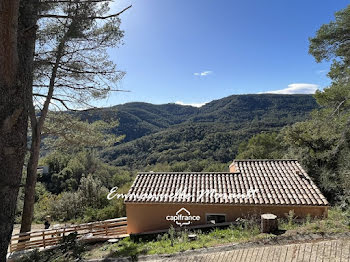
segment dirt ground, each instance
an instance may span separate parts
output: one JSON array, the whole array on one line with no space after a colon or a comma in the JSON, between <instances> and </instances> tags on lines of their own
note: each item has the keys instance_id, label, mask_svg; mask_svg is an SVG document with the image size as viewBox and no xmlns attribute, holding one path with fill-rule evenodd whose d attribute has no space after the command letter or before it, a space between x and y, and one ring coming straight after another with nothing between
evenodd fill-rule
<instances>
[{"instance_id":1,"label":"dirt ground","mask_svg":"<svg viewBox=\"0 0 350 262\"><path fill-rule=\"evenodd\" d=\"M43 230L44 228L44 224L32 224L32 231ZM15 235L13 234L18 234L20 229L20 224L15 224L14 226L13 233L11 234Z\"/></svg>"},{"instance_id":2,"label":"dirt ground","mask_svg":"<svg viewBox=\"0 0 350 262\"><path fill-rule=\"evenodd\" d=\"M36 231L43 230L45 229L44 224L32 224L32 228L31 231ZM20 224L15 224L14 227L12 235L17 234L19 233L20 229ZM59 225L61 227L69 226L71 224L64 224L64 223L62 224L52 223L50 227L51 228L55 225Z\"/></svg>"}]
</instances>

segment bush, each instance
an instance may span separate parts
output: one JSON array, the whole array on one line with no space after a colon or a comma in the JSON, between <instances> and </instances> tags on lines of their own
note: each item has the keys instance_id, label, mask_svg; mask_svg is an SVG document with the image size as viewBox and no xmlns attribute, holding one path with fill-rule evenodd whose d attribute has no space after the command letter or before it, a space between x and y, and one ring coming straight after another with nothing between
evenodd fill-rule
<instances>
[{"instance_id":1,"label":"bush","mask_svg":"<svg viewBox=\"0 0 350 262\"><path fill-rule=\"evenodd\" d=\"M17 262L48 262L46 261L60 262L81 261L82 257L82 254L85 250L84 246L77 242L77 233L72 233L67 236L63 237L60 245L56 248L47 250L40 252L36 249L33 251L17 260Z\"/></svg>"},{"instance_id":2,"label":"bush","mask_svg":"<svg viewBox=\"0 0 350 262\"><path fill-rule=\"evenodd\" d=\"M121 217L125 216L125 208L122 202L120 201L119 200L116 204L115 201L111 201L112 203L105 207L100 209L88 208L85 210L84 215L84 219L83 217L84 222L100 221L103 220Z\"/></svg>"},{"instance_id":3,"label":"bush","mask_svg":"<svg viewBox=\"0 0 350 262\"><path fill-rule=\"evenodd\" d=\"M63 192L57 197L55 201L51 203L51 214L50 214L54 220L65 221L76 219L82 214L83 210L83 208L81 198L79 193L75 192Z\"/></svg>"}]
</instances>

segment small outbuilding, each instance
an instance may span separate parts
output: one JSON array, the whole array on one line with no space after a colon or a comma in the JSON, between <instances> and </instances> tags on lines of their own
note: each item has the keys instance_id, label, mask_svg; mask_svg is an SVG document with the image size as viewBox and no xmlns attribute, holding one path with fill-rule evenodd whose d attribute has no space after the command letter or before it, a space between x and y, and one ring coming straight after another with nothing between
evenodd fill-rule
<instances>
[{"instance_id":1,"label":"small outbuilding","mask_svg":"<svg viewBox=\"0 0 350 262\"><path fill-rule=\"evenodd\" d=\"M136 178L125 199L127 217L128 223L127 230L129 234L134 234L168 229L172 224L174 227L195 226L209 224L217 224L234 221L238 218L260 217L263 213L272 213L280 217L285 217L292 209L297 218L305 218L308 214L312 217L327 217L329 203L301 166L297 160L235 160L230 166L230 172L155 172L139 173Z\"/></svg>"}]
</instances>

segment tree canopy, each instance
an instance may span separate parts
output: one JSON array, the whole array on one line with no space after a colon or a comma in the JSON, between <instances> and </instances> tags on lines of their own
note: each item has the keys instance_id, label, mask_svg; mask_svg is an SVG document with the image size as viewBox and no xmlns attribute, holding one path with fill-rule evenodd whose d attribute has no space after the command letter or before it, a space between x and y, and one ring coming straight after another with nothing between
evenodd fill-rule
<instances>
[{"instance_id":1,"label":"tree canopy","mask_svg":"<svg viewBox=\"0 0 350 262\"><path fill-rule=\"evenodd\" d=\"M334 83L345 82L349 82L348 76L350 75L350 30L349 32L350 24L350 4L348 7L335 13L335 20L321 26L317 32L315 37L310 38L309 53L314 56L317 62L325 60L329 61L332 60L332 64L330 72L327 74L330 76Z\"/></svg>"},{"instance_id":2,"label":"tree canopy","mask_svg":"<svg viewBox=\"0 0 350 262\"><path fill-rule=\"evenodd\" d=\"M248 142L243 142L239 145L238 152L236 159L282 159L285 153L284 148L282 144L282 138L275 132L270 133L261 133L254 136L247 141Z\"/></svg>"},{"instance_id":3,"label":"tree canopy","mask_svg":"<svg viewBox=\"0 0 350 262\"><path fill-rule=\"evenodd\" d=\"M117 70L116 66L109 58L106 48L117 47L120 43L124 33L120 28L120 20L117 16L129 8L129 7L116 14L109 14L111 0L86 0L82 1L69 0L65 1L46 1L40 2L40 10L36 43L34 67L34 80L32 98L32 102L29 106L29 112L31 127L31 137L30 154L27 166L27 171L21 233L30 231L33 214L36 175L43 128L50 109L63 110L91 107L90 102L96 100L104 98L112 91L119 91L116 85L118 80L123 76L123 72ZM83 126L79 121L74 121L70 118L69 125L76 124L75 132L70 132L69 128L64 135L61 130L57 129L55 134L60 134L66 140L58 139L56 143L69 140L77 142L79 136L84 137L79 142L93 143L91 128L87 125ZM51 123L51 129L59 126ZM56 114L57 125L59 122ZM97 123L96 127L103 124Z\"/></svg>"}]
</instances>

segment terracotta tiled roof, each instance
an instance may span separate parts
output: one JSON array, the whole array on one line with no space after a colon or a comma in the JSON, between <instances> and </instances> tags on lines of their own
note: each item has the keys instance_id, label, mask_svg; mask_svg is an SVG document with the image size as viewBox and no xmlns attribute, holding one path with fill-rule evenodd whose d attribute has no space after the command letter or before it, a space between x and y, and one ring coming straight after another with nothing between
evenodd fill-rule
<instances>
[{"instance_id":1,"label":"terracotta tiled roof","mask_svg":"<svg viewBox=\"0 0 350 262\"><path fill-rule=\"evenodd\" d=\"M232 173L224 172L213 173L207 172L198 173L194 172L177 173L159 172L139 173L129 191L129 195L124 202L165 203L192 203L215 204L239 204L262 205L319 205L324 206L329 204L320 191L312 181L296 160L239 160L234 162L230 165L235 165L236 172ZM256 190L254 195L252 190ZM243 193L246 197L241 197Z\"/></svg>"}]
</instances>

